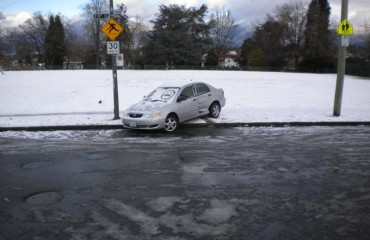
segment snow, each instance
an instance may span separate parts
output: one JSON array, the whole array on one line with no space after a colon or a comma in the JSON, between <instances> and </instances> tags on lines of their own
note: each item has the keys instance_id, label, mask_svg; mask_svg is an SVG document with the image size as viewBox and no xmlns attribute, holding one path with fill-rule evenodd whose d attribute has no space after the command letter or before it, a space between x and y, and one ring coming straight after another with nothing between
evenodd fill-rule
<instances>
[{"instance_id":1,"label":"snow","mask_svg":"<svg viewBox=\"0 0 370 240\"><path fill-rule=\"evenodd\" d=\"M119 101L120 112L140 100L152 90L166 82L187 80L204 81L218 88L223 88L227 100L219 118L211 121L218 123L284 122L335 122L370 121L370 79L349 76L345 76L341 115L340 117L333 117L334 96L336 81L336 74L317 74L273 72L228 71L154 70L143 71L134 70L118 70ZM113 83L111 70L55 70L53 71L8 71L0 77L0 127L58 126L67 125L121 125L121 120L113 120ZM189 123L205 123L205 119L196 119Z\"/></svg>"},{"instance_id":2,"label":"snow","mask_svg":"<svg viewBox=\"0 0 370 240\"><path fill-rule=\"evenodd\" d=\"M233 224L229 223L231 218L238 216L237 209L245 209L245 207L256 204L256 200L233 199L229 200L210 199L210 206L200 212L199 205L207 205L201 199L197 202L193 202L187 199L178 197L160 197L151 199L147 204L151 209L151 214L154 211L158 218L153 218L141 210L117 200L108 198L101 201L105 208L114 212L136 223L141 229L145 236L149 236L161 233L161 226L164 226L172 230L175 234L180 233L191 234L189 235L200 237L225 235L234 228ZM170 208L176 208L176 214L172 213ZM189 211L180 211L184 209L189 209ZM163 199L164 204L161 203Z\"/></svg>"}]
</instances>

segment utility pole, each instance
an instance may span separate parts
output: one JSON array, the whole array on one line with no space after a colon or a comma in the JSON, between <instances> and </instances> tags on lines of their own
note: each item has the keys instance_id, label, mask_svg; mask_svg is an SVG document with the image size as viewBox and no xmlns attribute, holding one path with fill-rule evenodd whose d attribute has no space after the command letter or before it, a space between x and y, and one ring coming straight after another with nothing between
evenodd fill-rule
<instances>
[{"instance_id":1,"label":"utility pole","mask_svg":"<svg viewBox=\"0 0 370 240\"><path fill-rule=\"evenodd\" d=\"M333 115L339 117L341 113L341 108L343 91L344 79L346 64L346 50L347 46L343 43L343 37L342 35L341 43L339 49L338 57L338 61L337 78L335 95ZM348 0L342 0L341 13L341 22L348 19Z\"/></svg>"},{"instance_id":2,"label":"utility pole","mask_svg":"<svg viewBox=\"0 0 370 240\"><path fill-rule=\"evenodd\" d=\"M97 70L100 69L100 58L99 54L100 55L99 51L100 35L100 19L98 18L96 18L96 38L95 42L96 54L96 68Z\"/></svg>"},{"instance_id":3,"label":"utility pole","mask_svg":"<svg viewBox=\"0 0 370 240\"><path fill-rule=\"evenodd\" d=\"M119 114L119 104L118 91L117 72L116 55L113 54L112 57L112 63L113 81L113 86L114 104L114 120L119 119L120 119ZM113 0L110 0L109 9L110 9L109 14L110 14L110 18L114 18Z\"/></svg>"}]
</instances>

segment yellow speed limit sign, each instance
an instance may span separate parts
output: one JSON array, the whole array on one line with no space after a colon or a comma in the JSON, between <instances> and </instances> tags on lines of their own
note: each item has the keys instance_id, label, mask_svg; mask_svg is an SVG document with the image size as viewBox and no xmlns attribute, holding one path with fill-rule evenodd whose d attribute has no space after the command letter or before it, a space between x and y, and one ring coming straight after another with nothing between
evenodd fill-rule
<instances>
[{"instance_id":1,"label":"yellow speed limit sign","mask_svg":"<svg viewBox=\"0 0 370 240\"><path fill-rule=\"evenodd\" d=\"M124 29L118 22L111 18L101 29L101 30L109 39L113 41L122 33Z\"/></svg>"}]
</instances>

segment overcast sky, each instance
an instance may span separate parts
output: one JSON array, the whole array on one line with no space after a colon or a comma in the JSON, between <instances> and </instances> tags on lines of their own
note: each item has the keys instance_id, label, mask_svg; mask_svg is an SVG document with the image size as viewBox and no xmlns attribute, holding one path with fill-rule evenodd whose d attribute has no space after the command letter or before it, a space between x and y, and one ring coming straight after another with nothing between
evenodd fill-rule
<instances>
[{"instance_id":1,"label":"overcast sky","mask_svg":"<svg viewBox=\"0 0 370 240\"><path fill-rule=\"evenodd\" d=\"M133 17L137 15L149 21L155 18L154 14L158 13L159 5L164 4L180 4L188 7L193 6L198 7L202 4L207 4L210 9L223 7L231 11L232 16L238 21L241 26L249 27L253 24L263 21L267 14L272 14L277 5L297 1L295 0L204 0L117 0L113 0L114 4L123 3L128 7L127 13L129 17ZM60 13L68 18L72 20L78 18L82 12L82 6L91 0L0 0L0 22L1 26L16 26L32 16L32 13L39 11L46 14L53 13ZM365 21L370 22L370 0L349 0L349 21L353 24L355 28L363 24ZM332 22L336 25L340 22L341 0L328 0L332 9L331 16ZM303 0L303 2L310 2L310 0Z\"/></svg>"}]
</instances>

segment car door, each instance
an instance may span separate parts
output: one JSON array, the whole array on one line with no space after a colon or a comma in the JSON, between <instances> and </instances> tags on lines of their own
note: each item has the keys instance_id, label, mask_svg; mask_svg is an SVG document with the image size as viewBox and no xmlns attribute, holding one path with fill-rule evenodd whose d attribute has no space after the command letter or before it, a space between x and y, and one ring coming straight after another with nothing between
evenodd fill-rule
<instances>
[{"instance_id":1,"label":"car door","mask_svg":"<svg viewBox=\"0 0 370 240\"><path fill-rule=\"evenodd\" d=\"M197 99L195 95L193 84L189 86L185 87L180 94L177 101L178 107L178 111L179 119L180 121L184 121L198 116L198 104Z\"/></svg>"},{"instance_id":2,"label":"car door","mask_svg":"<svg viewBox=\"0 0 370 240\"><path fill-rule=\"evenodd\" d=\"M206 84L200 83L196 83L195 85L197 101L198 101L198 111L199 115L204 115L208 113L209 109L208 109L211 103L210 101L212 100L212 94L210 89Z\"/></svg>"}]
</instances>

